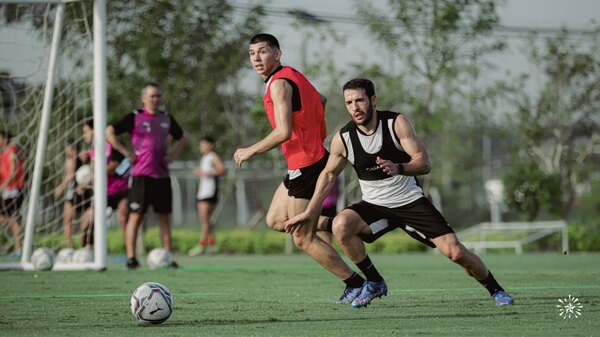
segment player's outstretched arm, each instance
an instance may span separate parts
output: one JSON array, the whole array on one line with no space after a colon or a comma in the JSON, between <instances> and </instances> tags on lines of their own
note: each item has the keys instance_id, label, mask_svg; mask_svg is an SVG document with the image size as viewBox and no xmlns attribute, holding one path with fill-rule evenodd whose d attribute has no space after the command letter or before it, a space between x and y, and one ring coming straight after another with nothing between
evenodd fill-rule
<instances>
[{"instance_id":1,"label":"player's outstretched arm","mask_svg":"<svg viewBox=\"0 0 600 337\"><path fill-rule=\"evenodd\" d=\"M237 149L234 155L234 159L239 168L243 163L254 155L266 152L280 145L291 138L292 132L292 95L293 91L291 86L285 79L277 79L271 84L270 89L271 100L273 101L274 109L275 126L269 135L268 135L260 141L249 147Z\"/></svg>"},{"instance_id":2,"label":"player's outstretched arm","mask_svg":"<svg viewBox=\"0 0 600 337\"><path fill-rule=\"evenodd\" d=\"M331 153L328 159L326 166L319 176L317 182L315 190L306 210L286 222L285 227L286 233L293 233L298 227L310 224L315 224L319 217L323 201L334 186L336 179L346 166L347 160L345 157L345 150L339 132L333 137L330 149Z\"/></svg>"}]
</instances>

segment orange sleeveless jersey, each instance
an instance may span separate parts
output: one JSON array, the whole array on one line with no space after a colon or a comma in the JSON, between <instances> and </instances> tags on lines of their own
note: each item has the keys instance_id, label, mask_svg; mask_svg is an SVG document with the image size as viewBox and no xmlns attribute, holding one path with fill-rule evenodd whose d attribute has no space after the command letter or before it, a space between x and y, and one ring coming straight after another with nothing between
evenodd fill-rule
<instances>
[{"instance_id":1,"label":"orange sleeveless jersey","mask_svg":"<svg viewBox=\"0 0 600 337\"><path fill-rule=\"evenodd\" d=\"M0 181L3 182L9 177L10 173L10 161L13 154L17 156L17 167L15 168L17 171L15 178L7 185L7 189L23 189L24 185L23 159L19 157L18 148L13 145L8 145L0 155Z\"/></svg>"},{"instance_id":2,"label":"orange sleeveless jersey","mask_svg":"<svg viewBox=\"0 0 600 337\"><path fill-rule=\"evenodd\" d=\"M290 139L282 144L282 149L286 159L287 165L290 170L303 168L312 165L321 159L325 152L323 141L326 137L326 127L323 106L318 92L305 77L305 76L295 69L288 66L284 66L279 70L274 73L267 83L267 87L263 100L267 115L272 128L276 127L273 102L270 95L270 86L275 80L284 78L290 80L296 84L300 95L301 107L299 111L292 112L292 134Z\"/></svg>"}]
</instances>

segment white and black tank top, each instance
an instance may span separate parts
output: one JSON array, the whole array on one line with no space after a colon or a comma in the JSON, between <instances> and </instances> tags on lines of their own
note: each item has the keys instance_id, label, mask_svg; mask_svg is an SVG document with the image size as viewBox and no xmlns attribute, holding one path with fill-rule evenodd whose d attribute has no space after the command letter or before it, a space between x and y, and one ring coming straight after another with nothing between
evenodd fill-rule
<instances>
[{"instance_id":1,"label":"white and black tank top","mask_svg":"<svg viewBox=\"0 0 600 337\"><path fill-rule=\"evenodd\" d=\"M341 139L346 149L347 159L353 166L358 176L364 201L377 205L393 208L403 206L423 197L423 191L415 177L402 175L390 176L381 169L375 161L378 156L396 163L408 163L411 158L402 148L398 138L394 131L394 123L399 113L387 111L377 111L378 124L375 132L369 135L363 133L352 120L340 130Z\"/></svg>"},{"instance_id":2,"label":"white and black tank top","mask_svg":"<svg viewBox=\"0 0 600 337\"><path fill-rule=\"evenodd\" d=\"M213 198L217 196L219 180L218 176L201 176L199 186L197 194L197 199L200 200L209 198ZM216 173L216 168L213 163L214 159L216 156L216 152L209 152L201 157L200 162L200 171L207 173Z\"/></svg>"}]
</instances>

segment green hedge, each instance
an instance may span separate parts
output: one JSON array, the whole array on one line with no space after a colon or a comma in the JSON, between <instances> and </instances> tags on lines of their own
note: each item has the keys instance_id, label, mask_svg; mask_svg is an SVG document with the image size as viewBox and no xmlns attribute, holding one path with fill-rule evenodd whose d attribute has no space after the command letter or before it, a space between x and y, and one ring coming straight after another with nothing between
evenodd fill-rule
<instances>
[{"instance_id":1,"label":"green hedge","mask_svg":"<svg viewBox=\"0 0 600 337\"><path fill-rule=\"evenodd\" d=\"M219 248L219 253L228 254L278 254L284 252L286 243L286 235L272 230L254 230L237 229L231 230L216 231L217 244ZM414 240L402 232L398 231L386 235L374 243L367 245L367 251L382 253L395 253L425 251L427 247ZM173 231L173 249L174 253L184 254L198 244L199 233L198 229L176 228ZM109 254L124 254L124 242L120 230L110 229L108 233L108 246ZM152 227L144 233L144 243L147 251L160 246L159 227Z\"/></svg>"},{"instance_id":2,"label":"green hedge","mask_svg":"<svg viewBox=\"0 0 600 337\"><path fill-rule=\"evenodd\" d=\"M217 230L216 235L220 253L227 254L278 254L284 252L286 243L286 235L270 230L254 230L236 229L234 230ZM429 251L429 248L413 239L401 231L395 231L387 234L371 244L366 245L368 253L382 253L391 254L396 253ZM569 244L571 252L590 251L600 251L600 234L595 228L577 222L569 223ZM177 254L186 254L189 250L197 245L200 232L195 228L173 228L173 251ZM118 255L125 255L124 241L120 229L110 228L107 233L109 254ZM560 246L560 234L556 233L545 239L530 244L526 247L526 251L542 251L553 250ZM63 234L45 234L37 236L36 241L39 246L54 247L58 249L65 247ZM147 251L160 246L159 227L152 227L144 233L144 243ZM79 243L78 236L73 236L76 247ZM0 244L6 242L6 238L0 235ZM492 234L487 238L492 240ZM336 247L340 250L337 242Z\"/></svg>"}]
</instances>

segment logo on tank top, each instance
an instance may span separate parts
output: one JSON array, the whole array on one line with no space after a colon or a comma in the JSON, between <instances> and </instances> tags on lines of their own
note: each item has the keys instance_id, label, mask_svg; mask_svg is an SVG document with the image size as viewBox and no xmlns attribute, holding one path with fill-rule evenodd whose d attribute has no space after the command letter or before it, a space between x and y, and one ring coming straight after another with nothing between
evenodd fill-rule
<instances>
[{"instance_id":1,"label":"logo on tank top","mask_svg":"<svg viewBox=\"0 0 600 337\"><path fill-rule=\"evenodd\" d=\"M380 165L376 165L374 166L365 168L365 171L371 172L379 170L383 169L382 168L378 166Z\"/></svg>"},{"instance_id":2,"label":"logo on tank top","mask_svg":"<svg viewBox=\"0 0 600 337\"><path fill-rule=\"evenodd\" d=\"M169 128L169 124L165 122L161 122L163 123L160 123L160 125L163 129L167 129Z\"/></svg>"},{"instance_id":3,"label":"logo on tank top","mask_svg":"<svg viewBox=\"0 0 600 337\"><path fill-rule=\"evenodd\" d=\"M146 129L147 132L151 132L151 123L146 121L142 122L142 124Z\"/></svg>"}]
</instances>

